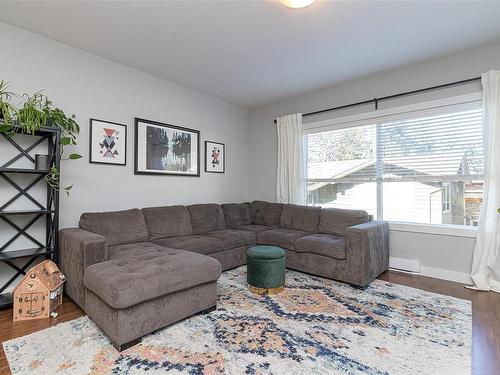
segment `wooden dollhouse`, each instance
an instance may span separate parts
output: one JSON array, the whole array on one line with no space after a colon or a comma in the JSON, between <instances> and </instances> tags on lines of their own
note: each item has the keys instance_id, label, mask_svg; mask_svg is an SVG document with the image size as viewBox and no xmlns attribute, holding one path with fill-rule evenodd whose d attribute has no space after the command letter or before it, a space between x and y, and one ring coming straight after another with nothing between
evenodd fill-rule
<instances>
[{"instance_id":1,"label":"wooden dollhouse","mask_svg":"<svg viewBox=\"0 0 500 375\"><path fill-rule=\"evenodd\" d=\"M42 318L48 318L62 303L63 285L65 278L58 268L56 264L50 260L45 260L29 270L21 281L12 292L14 296L13 299L14 306L13 311L13 317L14 321L18 321Z\"/></svg>"}]
</instances>

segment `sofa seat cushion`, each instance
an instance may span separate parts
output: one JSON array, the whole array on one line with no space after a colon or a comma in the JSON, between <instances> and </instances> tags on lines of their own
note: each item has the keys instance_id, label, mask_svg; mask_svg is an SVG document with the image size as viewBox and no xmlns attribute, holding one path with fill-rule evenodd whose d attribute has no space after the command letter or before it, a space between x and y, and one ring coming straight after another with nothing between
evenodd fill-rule
<instances>
[{"instance_id":1,"label":"sofa seat cushion","mask_svg":"<svg viewBox=\"0 0 500 375\"><path fill-rule=\"evenodd\" d=\"M295 250L295 241L301 238L311 234L311 233L303 231L294 230L286 229L274 229L262 232L257 234L257 244L272 245L284 248L291 250Z\"/></svg>"},{"instance_id":2,"label":"sofa seat cushion","mask_svg":"<svg viewBox=\"0 0 500 375\"><path fill-rule=\"evenodd\" d=\"M200 254L176 249L167 249L160 254L148 253L124 259L120 259L103 262L89 266L86 270L84 276L84 286L103 300L106 304L115 309L124 309L146 301L203 284L215 281L221 276L221 265L217 260Z\"/></svg>"},{"instance_id":3,"label":"sofa seat cushion","mask_svg":"<svg viewBox=\"0 0 500 375\"><path fill-rule=\"evenodd\" d=\"M256 243L256 235L254 232L234 229L233 229L222 229L206 233L206 235L217 239L223 242L225 249L228 249L254 244Z\"/></svg>"},{"instance_id":4,"label":"sofa seat cushion","mask_svg":"<svg viewBox=\"0 0 500 375\"><path fill-rule=\"evenodd\" d=\"M207 232L215 230L222 229L226 227L223 210L220 205L216 204L197 204L193 205L187 206L190 216L190 219L194 234L203 234Z\"/></svg>"},{"instance_id":5,"label":"sofa seat cushion","mask_svg":"<svg viewBox=\"0 0 500 375\"><path fill-rule=\"evenodd\" d=\"M80 228L106 237L107 246L121 245L120 244L144 242L149 240L149 235L144 217L142 211L138 209L132 209L120 211L83 213L80 218L79 225Z\"/></svg>"},{"instance_id":6,"label":"sofa seat cushion","mask_svg":"<svg viewBox=\"0 0 500 375\"><path fill-rule=\"evenodd\" d=\"M224 250L224 243L216 238L205 235L191 235L187 236L183 236L160 239L153 242L159 245L166 247L185 250L192 251L197 253L206 255L222 251Z\"/></svg>"},{"instance_id":7,"label":"sofa seat cushion","mask_svg":"<svg viewBox=\"0 0 500 375\"><path fill-rule=\"evenodd\" d=\"M151 241L152 240L163 238L188 235L193 234L189 213L186 207L177 205L177 206L156 207L144 208L142 210L148 230Z\"/></svg>"},{"instance_id":8,"label":"sofa seat cushion","mask_svg":"<svg viewBox=\"0 0 500 375\"><path fill-rule=\"evenodd\" d=\"M336 236L324 234L315 234L299 238L295 243L295 252L302 252L311 253L341 260L346 260L345 238Z\"/></svg>"},{"instance_id":9,"label":"sofa seat cushion","mask_svg":"<svg viewBox=\"0 0 500 375\"><path fill-rule=\"evenodd\" d=\"M155 252L159 254L166 250L165 247L151 242L142 242L136 243L127 244L112 246L108 247L108 260L122 259L131 257L147 253Z\"/></svg>"},{"instance_id":10,"label":"sofa seat cushion","mask_svg":"<svg viewBox=\"0 0 500 375\"><path fill-rule=\"evenodd\" d=\"M236 229L241 230L250 231L256 233L257 233L273 229L276 229L276 227L264 225L251 224L249 225L243 225L236 228Z\"/></svg>"}]
</instances>

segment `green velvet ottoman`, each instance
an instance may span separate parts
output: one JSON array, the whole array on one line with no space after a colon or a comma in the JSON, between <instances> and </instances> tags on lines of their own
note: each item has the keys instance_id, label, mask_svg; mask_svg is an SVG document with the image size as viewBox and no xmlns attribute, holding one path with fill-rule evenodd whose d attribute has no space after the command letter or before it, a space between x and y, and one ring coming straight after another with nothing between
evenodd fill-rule
<instances>
[{"instance_id":1,"label":"green velvet ottoman","mask_svg":"<svg viewBox=\"0 0 500 375\"><path fill-rule=\"evenodd\" d=\"M247 282L250 290L255 293L262 294L270 294L282 292L285 282L285 251L279 247L264 245L258 245L249 248L247 251Z\"/></svg>"}]
</instances>

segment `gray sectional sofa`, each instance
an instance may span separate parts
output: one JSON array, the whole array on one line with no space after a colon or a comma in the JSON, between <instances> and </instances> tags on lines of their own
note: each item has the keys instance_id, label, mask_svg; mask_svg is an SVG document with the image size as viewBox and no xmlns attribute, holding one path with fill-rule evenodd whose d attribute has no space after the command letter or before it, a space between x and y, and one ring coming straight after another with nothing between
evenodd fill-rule
<instances>
[{"instance_id":1,"label":"gray sectional sofa","mask_svg":"<svg viewBox=\"0 0 500 375\"><path fill-rule=\"evenodd\" d=\"M246 264L246 248L256 244L268 244L282 247L286 252L286 264L288 268L345 282L360 287L366 287L371 281L388 268L389 250L389 230L387 222L371 221L366 211L332 209L255 201L251 203L231 204L197 204L189 206L156 207L113 212L82 214L78 228L63 229L60 233L60 267L67 277L66 292L103 330L119 350L134 344L144 335L188 316L215 308L217 297L216 282L222 271Z\"/></svg>"}]
</instances>

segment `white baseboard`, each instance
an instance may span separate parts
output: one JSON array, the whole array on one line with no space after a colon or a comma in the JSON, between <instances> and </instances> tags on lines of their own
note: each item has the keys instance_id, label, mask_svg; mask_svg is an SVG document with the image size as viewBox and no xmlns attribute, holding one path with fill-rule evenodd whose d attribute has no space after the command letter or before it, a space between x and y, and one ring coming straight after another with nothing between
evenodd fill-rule
<instances>
[{"instance_id":1,"label":"white baseboard","mask_svg":"<svg viewBox=\"0 0 500 375\"><path fill-rule=\"evenodd\" d=\"M439 279L467 284L472 284L472 280L469 274L440 268L425 266L427 265L421 265L419 260L406 259L404 258L390 257L388 266L396 271L406 272Z\"/></svg>"},{"instance_id":2,"label":"white baseboard","mask_svg":"<svg viewBox=\"0 0 500 375\"><path fill-rule=\"evenodd\" d=\"M461 283L469 285L473 283L470 274L439 268L432 267L426 266L422 266L420 275L451 281Z\"/></svg>"},{"instance_id":3,"label":"white baseboard","mask_svg":"<svg viewBox=\"0 0 500 375\"><path fill-rule=\"evenodd\" d=\"M420 265L420 261L411 259L400 258L394 257L390 257L389 260L389 267L396 270L399 270L407 272L416 273L420 273L421 269Z\"/></svg>"}]
</instances>

